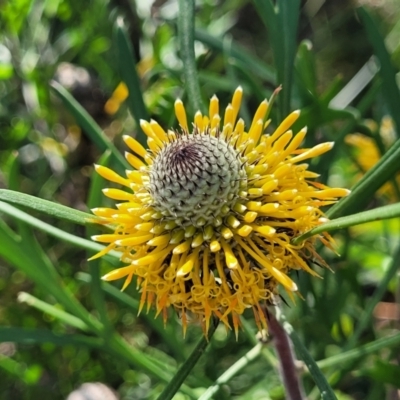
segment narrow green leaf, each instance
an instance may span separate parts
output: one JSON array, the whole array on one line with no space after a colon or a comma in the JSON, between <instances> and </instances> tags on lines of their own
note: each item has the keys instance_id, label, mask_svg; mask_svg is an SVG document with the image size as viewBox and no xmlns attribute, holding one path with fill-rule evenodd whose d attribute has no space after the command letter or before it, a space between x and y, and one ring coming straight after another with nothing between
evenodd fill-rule
<instances>
[{"instance_id":1,"label":"narrow green leaf","mask_svg":"<svg viewBox=\"0 0 400 400\"><path fill-rule=\"evenodd\" d=\"M33 307L47 314L52 316L70 326L74 327L83 331L88 331L88 326L80 319L60 309L29 294L25 292L18 293L18 301L23 303L27 303L28 305Z\"/></svg>"},{"instance_id":2,"label":"narrow green leaf","mask_svg":"<svg viewBox=\"0 0 400 400\"><path fill-rule=\"evenodd\" d=\"M180 49L180 54L183 64L183 73L185 81L185 87L190 104L194 113L198 111L205 113L205 108L202 100L201 95L197 72L194 45L195 6L194 0L179 0L178 29L178 34Z\"/></svg>"},{"instance_id":3,"label":"narrow green leaf","mask_svg":"<svg viewBox=\"0 0 400 400\"><path fill-rule=\"evenodd\" d=\"M126 85L129 93L127 101L130 110L137 124L139 134L135 137L141 144L147 147L147 139L140 127L140 120L143 119L148 121L149 117L143 98L140 81L136 67L137 62L122 18L118 18L114 26L114 36L113 40L116 48L117 62L121 78Z\"/></svg>"},{"instance_id":4,"label":"narrow green leaf","mask_svg":"<svg viewBox=\"0 0 400 400\"><path fill-rule=\"evenodd\" d=\"M45 329L18 328L16 327L0 327L0 342L9 342L25 344L33 344L52 343L58 345L71 345L82 346L92 348L100 348L104 345L101 339L91 336L64 334L57 334Z\"/></svg>"},{"instance_id":5,"label":"narrow green leaf","mask_svg":"<svg viewBox=\"0 0 400 400\"><path fill-rule=\"evenodd\" d=\"M258 343L242 357L230 367L215 381L214 385L208 388L205 393L200 396L199 400L208 400L212 399L215 394L219 391L222 385L226 384L236 375L240 372L253 361L258 358L261 353L263 346L261 343Z\"/></svg>"},{"instance_id":6,"label":"narrow green leaf","mask_svg":"<svg viewBox=\"0 0 400 400\"><path fill-rule=\"evenodd\" d=\"M279 105L280 121L290 112L290 108L294 61L296 50L297 29L300 12L300 0L278 0L275 8L270 0L253 0L259 15L267 29L269 34L269 39L274 57L277 77L277 83L282 85L282 92L278 99Z\"/></svg>"},{"instance_id":7,"label":"narrow green leaf","mask_svg":"<svg viewBox=\"0 0 400 400\"><path fill-rule=\"evenodd\" d=\"M107 137L95 121L88 113L73 97L66 89L56 82L52 82L51 86L55 93L62 101L65 106L76 120L78 124L83 130L102 152L109 150L122 167L126 168L130 168L130 166L122 155L114 145Z\"/></svg>"},{"instance_id":8,"label":"narrow green leaf","mask_svg":"<svg viewBox=\"0 0 400 400\"><path fill-rule=\"evenodd\" d=\"M300 0L277 0L277 6L278 10L277 17L277 24L281 32L276 32L278 37L271 37L271 41L277 40L276 51L278 53L282 52L282 55L278 56L277 59L282 61L278 64L277 62L277 72L279 81L282 85L282 93L278 99L282 119L291 112L291 98L294 61L296 52L298 23L300 16Z\"/></svg>"},{"instance_id":9,"label":"narrow green leaf","mask_svg":"<svg viewBox=\"0 0 400 400\"><path fill-rule=\"evenodd\" d=\"M102 328L101 324L96 320L90 316L88 312L70 292L63 284L54 267L45 253L38 244L33 235L23 236L17 239L7 234L7 230L2 230L3 227L0 223L0 255L15 267L22 271L34 282L52 296L73 314L84 321L90 328L93 332L99 332Z\"/></svg>"},{"instance_id":10,"label":"narrow green leaf","mask_svg":"<svg viewBox=\"0 0 400 400\"><path fill-rule=\"evenodd\" d=\"M400 136L400 115L399 111L400 99L400 94L396 78L396 71L392 64L390 55L386 48L384 39L380 33L376 23L366 9L361 6L358 10L358 14L365 28L369 42L373 45L374 52L379 61L380 67L379 73L382 79L382 89L384 96L397 129L398 136Z\"/></svg>"},{"instance_id":11,"label":"narrow green leaf","mask_svg":"<svg viewBox=\"0 0 400 400\"><path fill-rule=\"evenodd\" d=\"M354 186L350 195L340 200L337 204L330 208L326 214L328 218L332 219L344 214L348 214L354 211L362 209L368 204L373 197L374 193L385 183L393 177L400 168L400 163L398 162L400 158L400 139L398 139L386 153L382 157L377 164L366 173Z\"/></svg>"},{"instance_id":12,"label":"narrow green leaf","mask_svg":"<svg viewBox=\"0 0 400 400\"><path fill-rule=\"evenodd\" d=\"M366 62L347 84L333 97L330 100L329 107L336 109L343 109L350 105L354 100L371 82L378 72L379 68L374 58L372 56L371 59Z\"/></svg>"},{"instance_id":13,"label":"narrow green leaf","mask_svg":"<svg viewBox=\"0 0 400 400\"><path fill-rule=\"evenodd\" d=\"M143 353L123 340L119 335L115 334L109 338L107 345L107 350L118 356L120 359L124 359L133 366L137 367L167 383L167 387L173 379L173 369L159 367L157 362L153 360L151 356ZM197 399L197 396L194 390L185 385L181 385L181 392L189 396L193 399Z\"/></svg>"},{"instance_id":14,"label":"narrow green leaf","mask_svg":"<svg viewBox=\"0 0 400 400\"><path fill-rule=\"evenodd\" d=\"M389 205L362 212L339 218L329 221L313 229L294 239L292 243L298 244L310 237L319 233L332 231L349 227L370 222L393 218L400 216L400 202L395 204Z\"/></svg>"},{"instance_id":15,"label":"narrow green leaf","mask_svg":"<svg viewBox=\"0 0 400 400\"><path fill-rule=\"evenodd\" d=\"M143 353L123 341L121 337L114 335L109 337L106 342L100 338L92 336L59 334L54 333L48 330L42 329L19 328L13 327L0 327L0 342L11 342L32 345L46 343L52 343L56 345L68 345L81 346L91 348L102 349L118 357L118 360L124 360L133 366L138 367L165 382L169 382L171 378L171 374L170 370L160 368L152 361L150 356ZM197 398L195 392L184 384L181 388L182 393L186 394L193 399Z\"/></svg>"},{"instance_id":16,"label":"narrow green leaf","mask_svg":"<svg viewBox=\"0 0 400 400\"><path fill-rule=\"evenodd\" d=\"M19 159L17 151L13 151L8 157L3 168L3 173L6 173L7 179L7 187L11 189L12 190L17 190L20 185L19 171L20 165Z\"/></svg>"},{"instance_id":17,"label":"narrow green leaf","mask_svg":"<svg viewBox=\"0 0 400 400\"><path fill-rule=\"evenodd\" d=\"M60 276L44 250L42 248L29 225L17 219L19 238L12 246L19 246L24 253L25 259L30 261L24 268L30 269L32 275L36 278L36 273L39 269L45 277L46 282L60 282ZM22 265L18 256L19 264L16 265L22 266Z\"/></svg>"},{"instance_id":18,"label":"narrow green leaf","mask_svg":"<svg viewBox=\"0 0 400 400\"><path fill-rule=\"evenodd\" d=\"M57 238L73 245L90 251L96 253L104 249L104 246L88 240L71 234L44 222L6 203L0 202L0 211L12 217ZM109 259L120 258L121 253L112 251L108 253Z\"/></svg>"},{"instance_id":19,"label":"narrow green leaf","mask_svg":"<svg viewBox=\"0 0 400 400\"><path fill-rule=\"evenodd\" d=\"M227 51L227 55L237 61L243 67L274 85L276 84L275 72L272 68L268 66L262 61L235 43L231 43L228 49L225 49L223 38L216 37L209 34L204 30L200 28L195 28L195 39L201 42L207 46L219 52Z\"/></svg>"},{"instance_id":20,"label":"narrow green leaf","mask_svg":"<svg viewBox=\"0 0 400 400\"><path fill-rule=\"evenodd\" d=\"M348 214L355 210L360 210L366 206L376 191L385 183L391 179L400 168L400 139L398 139L382 157L376 165L368 171L363 177L354 187L351 194L339 202L328 211L327 216L332 219L340 215ZM367 11L362 7L357 10L363 22L369 39L373 47L380 64L379 74L382 82L382 90L398 132L400 132L400 116L398 109L400 102L400 95L395 76L395 71L391 63L390 56L387 51L382 36L381 36L375 23Z\"/></svg>"},{"instance_id":21,"label":"narrow green leaf","mask_svg":"<svg viewBox=\"0 0 400 400\"><path fill-rule=\"evenodd\" d=\"M141 317L151 328L155 332L161 337L163 341L179 359L183 359L184 354L182 346L176 335L174 333L177 327L173 320L169 321L167 326L165 327L161 318L154 318L154 313L146 313L142 312ZM104 292L123 305L128 307L133 311L137 313L139 310L139 301L111 284L105 282L101 282L101 287ZM77 273L77 279L87 283L91 283L92 279L91 275L81 272Z\"/></svg>"},{"instance_id":22,"label":"narrow green leaf","mask_svg":"<svg viewBox=\"0 0 400 400\"><path fill-rule=\"evenodd\" d=\"M19 269L26 274L28 278L39 285L48 286L53 286L57 276L56 271L49 272L49 269L47 265L43 265L41 257L36 253L36 246L32 246L32 243L28 243L24 242L23 238L15 235L16 234L10 235L10 231L6 224L0 224L0 256L11 264Z\"/></svg>"},{"instance_id":23,"label":"narrow green leaf","mask_svg":"<svg viewBox=\"0 0 400 400\"><path fill-rule=\"evenodd\" d=\"M58 218L68 220L68 221L82 225L88 224L92 220L98 219L96 216L59 204L30 195L6 189L0 189L0 200L10 203L23 206L46 214ZM0 204L0 212L4 204L2 201Z\"/></svg>"},{"instance_id":24,"label":"narrow green leaf","mask_svg":"<svg viewBox=\"0 0 400 400\"><path fill-rule=\"evenodd\" d=\"M27 364L18 362L12 358L4 355L0 353L0 368L12 375L19 380L23 381L26 385L30 383L26 373L26 365Z\"/></svg>"},{"instance_id":25,"label":"narrow green leaf","mask_svg":"<svg viewBox=\"0 0 400 400\"><path fill-rule=\"evenodd\" d=\"M270 45L274 56L275 66L275 75L274 80L278 86L279 85L282 84L282 71L278 70L283 67L283 61L280 57L282 46L283 45L281 36L284 36L279 32L278 17L277 15L278 11L272 4L271 0L253 0L254 4L259 16L267 29L269 36Z\"/></svg>"},{"instance_id":26,"label":"narrow green leaf","mask_svg":"<svg viewBox=\"0 0 400 400\"><path fill-rule=\"evenodd\" d=\"M171 400L177 392L200 358L209 344L209 341L212 337L218 325L215 319L211 324L208 333L208 337L203 336L199 341L190 355L184 363L180 367L173 377L169 382L160 395L157 400Z\"/></svg>"},{"instance_id":27,"label":"narrow green leaf","mask_svg":"<svg viewBox=\"0 0 400 400\"><path fill-rule=\"evenodd\" d=\"M303 96L307 96L309 98L317 95L317 82L316 65L315 58L311 41L307 40L303 40L300 44L297 54L295 65L296 70L297 74L300 79L298 79Z\"/></svg>"},{"instance_id":28,"label":"narrow green leaf","mask_svg":"<svg viewBox=\"0 0 400 400\"><path fill-rule=\"evenodd\" d=\"M322 369L342 367L349 363L365 358L367 355L375 353L381 350L385 350L392 348L396 348L400 347L400 333L392 336L382 338L351 350L347 351L317 362L318 366Z\"/></svg>"},{"instance_id":29,"label":"narrow green leaf","mask_svg":"<svg viewBox=\"0 0 400 400\"><path fill-rule=\"evenodd\" d=\"M344 146L343 142L347 134L353 132L357 125L357 120L350 120L339 130L335 136L335 146L331 151L324 155L324 161L318 165L318 171L321 175L321 181L323 182L327 180L329 176L330 167L343 147ZM357 106L358 113L361 117L365 115L375 101L381 85L380 80L376 79L368 90L364 94ZM329 103L331 99L331 95L336 92L333 87L333 91L326 90L329 92L324 94L324 101ZM335 214L331 214L333 207L328 212L331 218L341 215L339 213ZM357 211L361 210L359 207Z\"/></svg>"},{"instance_id":30,"label":"narrow green leaf","mask_svg":"<svg viewBox=\"0 0 400 400\"><path fill-rule=\"evenodd\" d=\"M272 3L271 0L253 0L259 16L263 22L270 34L270 36L276 35L278 27L277 12ZM270 44L275 45L275 42Z\"/></svg>"}]
</instances>

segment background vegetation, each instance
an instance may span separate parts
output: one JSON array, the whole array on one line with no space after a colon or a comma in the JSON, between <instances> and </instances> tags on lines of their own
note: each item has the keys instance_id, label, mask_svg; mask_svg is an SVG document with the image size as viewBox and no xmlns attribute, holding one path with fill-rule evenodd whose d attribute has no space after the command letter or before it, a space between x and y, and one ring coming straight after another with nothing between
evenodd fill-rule
<instances>
[{"instance_id":1,"label":"background vegetation","mask_svg":"<svg viewBox=\"0 0 400 400\"><path fill-rule=\"evenodd\" d=\"M154 117L164 127L176 126L172 103L178 96L191 106L195 102L183 86L185 71L177 30L178 1L92 0L84 3L76 0L19 0L0 3L0 186L86 212L105 203L100 190L106 184L93 173L93 162L107 164L121 170L122 134L140 134L137 119ZM271 13L271 2L258 0L202 0L196 2L195 47L201 98L206 102L215 92L225 106L238 84L244 88L245 98L242 117L248 122L257 105L283 82L283 89L272 116L276 124L286 112L299 108L303 113L296 127L309 126L306 147L325 140L335 141L335 149L311 165L330 186L353 188L355 195L328 212L331 219L399 202L399 178L395 179L399 167L400 97L397 85L400 67L400 4L395 0L278 1L279 13ZM201 334L200 327L190 327L186 340L182 339L179 319L171 315L167 328L151 313L137 317L138 295L133 284L122 294L118 285L100 284L98 278L119 263L111 256L104 261L86 262L99 246L85 240L97 230L84 224L83 214L69 210L64 220L59 217L66 209L35 202L2 189L0 211L0 399L63 399L84 382L102 382L113 388L122 399L156 399L179 365L187 358ZM283 308L289 321L340 399L399 399L399 334L399 218L391 218L336 231L338 253L322 252L334 272L321 269L322 281L301 273L295 278L305 299ZM237 343L233 334L219 327L208 348L175 399L196 399L217 380L218 399L284 399L272 345L258 346L251 314L247 316ZM303 371L305 389L311 400L321 397L315 383L315 376ZM365 174L381 157L381 163ZM398 208L389 216L399 216Z\"/></svg>"}]
</instances>

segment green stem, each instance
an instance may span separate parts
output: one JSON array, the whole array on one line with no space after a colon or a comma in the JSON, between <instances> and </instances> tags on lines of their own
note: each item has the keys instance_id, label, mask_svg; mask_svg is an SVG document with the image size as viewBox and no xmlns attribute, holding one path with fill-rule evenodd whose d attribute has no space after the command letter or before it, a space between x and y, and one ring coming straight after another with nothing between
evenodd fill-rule
<instances>
[{"instance_id":1,"label":"green stem","mask_svg":"<svg viewBox=\"0 0 400 400\"><path fill-rule=\"evenodd\" d=\"M395 347L395 348L400 346L400 333L395 335L379 339L375 341L348 351L338 354L317 362L318 366L322 369L335 368L343 368L347 364L354 362L359 362L361 358L373 353L377 352L380 350L386 350Z\"/></svg>"},{"instance_id":2,"label":"green stem","mask_svg":"<svg viewBox=\"0 0 400 400\"><path fill-rule=\"evenodd\" d=\"M201 396L198 400L207 400L212 399L215 394L220 390L221 386L227 383L236 375L259 356L263 347L263 346L260 342L249 351L234 364L229 368L216 380L214 385L210 386Z\"/></svg>"},{"instance_id":3,"label":"green stem","mask_svg":"<svg viewBox=\"0 0 400 400\"><path fill-rule=\"evenodd\" d=\"M86 239L71 234L44 222L16 208L6 203L0 201L0 211L32 227L48 234L65 242L73 245L96 253L104 249L104 246ZM110 260L114 258L120 259L121 254L114 251L112 251L107 254Z\"/></svg>"},{"instance_id":4,"label":"green stem","mask_svg":"<svg viewBox=\"0 0 400 400\"><path fill-rule=\"evenodd\" d=\"M195 0L179 0L178 32L180 49L180 55L184 65L183 71L185 82L185 86L188 96L189 102L194 112L200 111L204 112L204 107L201 97L196 65L194 45L194 38Z\"/></svg>"},{"instance_id":5,"label":"green stem","mask_svg":"<svg viewBox=\"0 0 400 400\"><path fill-rule=\"evenodd\" d=\"M181 366L173 378L168 384L160 395L157 400L168 400L172 399L176 392L177 392L184 381L196 364L208 345L218 325L218 322L214 320L210 327L209 331L207 336L203 336L198 343L188 358Z\"/></svg>"},{"instance_id":6,"label":"green stem","mask_svg":"<svg viewBox=\"0 0 400 400\"><path fill-rule=\"evenodd\" d=\"M70 326L74 327L83 331L88 331L89 329L88 325L81 319L76 317L75 316L37 298L25 292L20 292L18 295L18 301L22 303L26 303L30 306L35 308L57 319Z\"/></svg>"},{"instance_id":7,"label":"green stem","mask_svg":"<svg viewBox=\"0 0 400 400\"><path fill-rule=\"evenodd\" d=\"M387 219L395 218L400 216L400 202L395 204L387 205L370 210L357 213L347 216L334 219L323 224L293 239L293 244L296 245L314 235L324 232L332 231L366 223Z\"/></svg>"},{"instance_id":8,"label":"green stem","mask_svg":"<svg viewBox=\"0 0 400 400\"><path fill-rule=\"evenodd\" d=\"M117 359L121 359L126 360L129 364L135 368L138 368L147 373L161 380L161 381L171 383L174 378L171 378L173 371L169 368L161 367L158 359L155 359L149 355L142 352L126 342L119 334L113 333L108 339L106 343L108 351L117 357ZM194 390L183 384L181 388L182 393L193 399L196 398Z\"/></svg>"}]
</instances>

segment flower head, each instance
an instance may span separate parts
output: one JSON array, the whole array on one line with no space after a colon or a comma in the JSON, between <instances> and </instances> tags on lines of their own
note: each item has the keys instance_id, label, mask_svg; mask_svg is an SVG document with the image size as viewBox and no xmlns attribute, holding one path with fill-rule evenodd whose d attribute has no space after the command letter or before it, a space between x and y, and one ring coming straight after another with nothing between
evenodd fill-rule
<instances>
[{"instance_id":1,"label":"flower head","mask_svg":"<svg viewBox=\"0 0 400 400\"><path fill-rule=\"evenodd\" d=\"M270 135L265 133L270 121L265 121L270 105L265 99L259 107L247 132L243 120L238 117L242 94L240 86L235 92L221 122L218 99L214 95L210 101L209 116L196 112L192 130L188 124L184 107L180 99L175 102L175 110L181 129L177 131L166 131L155 121L141 121L141 127L148 137L149 150L145 150L134 138L125 135L124 140L133 153L126 153L126 158L133 168L123 177L103 166L96 166L96 170L102 177L125 187L125 189L104 189L105 196L120 202L115 208L99 208L92 210L104 223L114 225L114 233L94 236L95 240L109 245L94 257L102 256L112 249L122 252L121 261L128 265L112 271L102 278L108 281L125 278L124 289L135 276L141 295L140 308L153 306L167 318L167 309L171 307L180 313L185 331L187 324L187 315L197 317L207 334L211 317L217 317L228 327L233 326L237 335L240 315L248 308L252 308L259 328L266 328L267 323L261 305L269 302L281 284L291 296L298 288L289 276L290 270L304 270L313 275L318 275L310 267L311 262L326 265L314 250L315 236L297 245L290 243L293 238L326 221L320 207L334 203L339 198L348 194L346 189L331 188L313 181L318 175L308 170L305 160L318 156L331 149L333 143L324 143L308 149L299 148L306 134L305 127L294 136L290 128L299 116L299 111L292 112ZM327 235L318 237L326 246L331 247L331 238Z\"/></svg>"}]
</instances>

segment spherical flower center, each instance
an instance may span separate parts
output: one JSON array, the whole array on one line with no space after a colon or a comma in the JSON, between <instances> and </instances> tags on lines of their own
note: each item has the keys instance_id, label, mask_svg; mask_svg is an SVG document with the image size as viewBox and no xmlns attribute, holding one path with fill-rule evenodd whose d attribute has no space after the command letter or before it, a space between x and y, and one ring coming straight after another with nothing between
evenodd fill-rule
<instances>
[{"instance_id":1,"label":"spherical flower center","mask_svg":"<svg viewBox=\"0 0 400 400\"><path fill-rule=\"evenodd\" d=\"M245 183L245 171L236 149L219 136L212 136L207 132L200 133L196 131L192 134L185 132L176 135L176 139L166 145L156 156L149 172L149 185L148 189L153 199L152 207L168 219L172 219L177 225L184 226L192 225L201 226L211 223L215 224L217 217L223 216L228 212L238 196L240 189Z\"/></svg>"}]
</instances>

